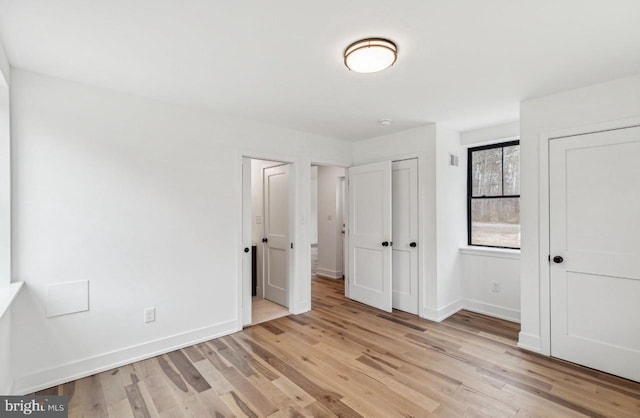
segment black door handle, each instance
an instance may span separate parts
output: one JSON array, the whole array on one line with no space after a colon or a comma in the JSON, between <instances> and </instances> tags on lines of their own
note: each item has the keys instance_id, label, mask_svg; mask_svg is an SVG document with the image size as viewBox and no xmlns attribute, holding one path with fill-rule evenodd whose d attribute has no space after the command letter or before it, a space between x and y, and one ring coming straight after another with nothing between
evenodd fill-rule
<instances>
[{"instance_id":1,"label":"black door handle","mask_svg":"<svg viewBox=\"0 0 640 418\"><path fill-rule=\"evenodd\" d=\"M559 264L563 262L564 261L563 257L559 256L554 256L553 259L554 263L558 263Z\"/></svg>"},{"instance_id":2,"label":"black door handle","mask_svg":"<svg viewBox=\"0 0 640 418\"><path fill-rule=\"evenodd\" d=\"M267 243L268 241L268 239L267 238L263 238L262 241L263 243Z\"/></svg>"},{"instance_id":3,"label":"black door handle","mask_svg":"<svg viewBox=\"0 0 640 418\"><path fill-rule=\"evenodd\" d=\"M383 243L382 241L382 246L386 247L389 246L389 242L388 241L384 241Z\"/></svg>"},{"instance_id":4,"label":"black door handle","mask_svg":"<svg viewBox=\"0 0 640 418\"><path fill-rule=\"evenodd\" d=\"M415 248L417 245L417 243L415 242L411 242L409 245L410 247Z\"/></svg>"},{"instance_id":5,"label":"black door handle","mask_svg":"<svg viewBox=\"0 0 640 418\"><path fill-rule=\"evenodd\" d=\"M245 253L247 253L251 250L247 247L245 247L244 250Z\"/></svg>"}]
</instances>

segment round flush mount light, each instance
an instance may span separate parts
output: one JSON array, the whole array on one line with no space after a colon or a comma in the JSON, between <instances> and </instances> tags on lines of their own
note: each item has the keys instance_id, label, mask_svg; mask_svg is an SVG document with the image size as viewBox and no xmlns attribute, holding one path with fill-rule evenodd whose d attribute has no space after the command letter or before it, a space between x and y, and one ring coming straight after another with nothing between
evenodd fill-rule
<instances>
[{"instance_id":1,"label":"round flush mount light","mask_svg":"<svg viewBox=\"0 0 640 418\"><path fill-rule=\"evenodd\" d=\"M375 73L386 69L394 65L397 59L397 48L396 44L389 40L381 38L369 38L355 42L347 47L344 53L344 62L346 67L358 73Z\"/></svg>"}]
</instances>

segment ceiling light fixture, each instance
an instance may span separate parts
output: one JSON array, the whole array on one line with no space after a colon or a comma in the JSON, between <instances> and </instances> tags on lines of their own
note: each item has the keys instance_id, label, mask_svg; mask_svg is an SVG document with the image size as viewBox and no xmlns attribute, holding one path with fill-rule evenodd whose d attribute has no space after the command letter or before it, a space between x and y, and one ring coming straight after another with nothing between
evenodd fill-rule
<instances>
[{"instance_id":1,"label":"ceiling light fixture","mask_svg":"<svg viewBox=\"0 0 640 418\"><path fill-rule=\"evenodd\" d=\"M389 40L380 38L369 38L355 42L347 47L344 53L344 62L346 67L358 73L372 73L382 71L394 65L397 59L397 48L396 44Z\"/></svg>"}]
</instances>

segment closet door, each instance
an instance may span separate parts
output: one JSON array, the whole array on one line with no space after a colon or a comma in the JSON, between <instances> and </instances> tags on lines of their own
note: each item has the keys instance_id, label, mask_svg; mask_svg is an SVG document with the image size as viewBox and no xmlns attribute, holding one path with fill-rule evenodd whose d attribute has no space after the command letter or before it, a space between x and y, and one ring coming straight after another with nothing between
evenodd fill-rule
<instances>
[{"instance_id":1,"label":"closet door","mask_svg":"<svg viewBox=\"0 0 640 418\"><path fill-rule=\"evenodd\" d=\"M355 300L388 312L392 311L392 230L391 161L386 161L349 168L349 272L348 277L349 297Z\"/></svg>"},{"instance_id":2,"label":"closet door","mask_svg":"<svg viewBox=\"0 0 640 418\"><path fill-rule=\"evenodd\" d=\"M392 256L393 308L418 315L418 250L417 246L418 222L418 191L417 158L408 160L396 161L392 162L392 225L393 237Z\"/></svg>"},{"instance_id":3,"label":"closet door","mask_svg":"<svg viewBox=\"0 0 640 418\"><path fill-rule=\"evenodd\" d=\"M636 127L563 138L553 139L550 144L550 239L551 355L640 382L640 335L638 321L640 317L640 242L638 235L640 228L640 127Z\"/></svg>"}]
</instances>

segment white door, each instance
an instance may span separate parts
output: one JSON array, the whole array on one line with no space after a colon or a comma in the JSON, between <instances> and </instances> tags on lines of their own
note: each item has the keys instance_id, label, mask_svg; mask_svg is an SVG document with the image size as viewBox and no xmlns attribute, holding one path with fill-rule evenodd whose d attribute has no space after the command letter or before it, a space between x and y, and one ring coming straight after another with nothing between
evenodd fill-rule
<instances>
[{"instance_id":1,"label":"white door","mask_svg":"<svg viewBox=\"0 0 640 418\"><path fill-rule=\"evenodd\" d=\"M418 257L417 244L418 222L418 192L417 159L397 161L392 163L392 225L393 237L392 256L393 308L418 315Z\"/></svg>"},{"instance_id":2,"label":"white door","mask_svg":"<svg viewBox=\"0 0 640 418\"><path fill-rule=\"evenodd\" d=\"M349 200L348 204L349 218L349 256L348 267L349 297L355 300L389 312L392 308L392 299L391 276L392 272L391 253L391 162L387 161L349 168Z\"/></svg>"},{"instance_id":3,"label":"white door","mask_svg":"<svg viewBox=\"0 0 640 418\"><path fill-rule=\"evenodd\" d=\"M551 140L550 146L550 206L551 352L553 356L640 382L640 253L640 128L636 127Z\"/></svg>"},{"instance_id":4,"label":"white door","mask_svg":"<svg viewBox=\"0 0 640 418\"><path fill-rule=\"evenodd\" d=\"M264 217L265 239L264 246L265 298L284 306L288 308L288 287L289 253L290 246L289 235L289 164L264 169Z\"/></svg>"}]
</instances>

